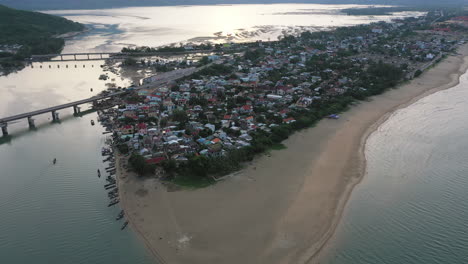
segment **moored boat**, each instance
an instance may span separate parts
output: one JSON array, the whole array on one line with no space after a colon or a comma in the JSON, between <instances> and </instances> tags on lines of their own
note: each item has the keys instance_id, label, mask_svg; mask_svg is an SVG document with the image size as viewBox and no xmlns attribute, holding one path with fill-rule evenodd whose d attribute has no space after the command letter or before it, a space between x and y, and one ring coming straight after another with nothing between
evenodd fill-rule
<instances>
[{"instance_id":1,"label":"moored boat","mask_svg":"<svg viewBox=\"0 0 468 264\"><path fill-rule=\"evenodd\" d=\"M117 204L118 202L119 204L119 200L117 199L112 200L109 204L108 207L110 207Z\"/></svg>"},{"instance_id":2,"label":"moored boat","mask_svg":"<svg viewBox=\"0 0 468 264\"><path fill-rule=\"evenodd\" d=\"M123 218L124 216L124 210L121 210L121 211L116 218L116 220L119 220Z\"/></svg>"},{"instance_id":3,"label":"moored boat","mask_svg":"<svg viewBox=\"0 0 468 264\"><path fill-rule=\"evenodd\" d=\"M121 228L121 230L125 229L129 222L130 221L125 221Z\"/></svg>"}]
</instances>

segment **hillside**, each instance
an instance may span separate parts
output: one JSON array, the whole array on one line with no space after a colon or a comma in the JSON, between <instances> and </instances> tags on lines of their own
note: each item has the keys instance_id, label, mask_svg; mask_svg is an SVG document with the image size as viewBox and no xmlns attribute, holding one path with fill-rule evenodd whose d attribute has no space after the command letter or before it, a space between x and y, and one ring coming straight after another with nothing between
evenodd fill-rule
<instances>
[{"instance_id":1,"label":"hillside","mask_svg":"<svg viewBox=\"0 0 468 264\"><path fill-rule=\"evenodd\" d=\"M13 9L0 5L0 45L5 44L18 44L26 47L21 52L30 52L36 54L40 54L60 51L64 43L63 39L53 37L59 34L74 31L80 31L84 29L84 26L78 23L70 21L64 18L40 13Z\"/></svg>"},{"instance_id":2,"label":"hillside","mask_svg":"<svg viewBox=\"0 0 468 264\"><path fill-rule=\"evenodd\" d=\"M466 0L446 0L442 1L438 0L98 0L82 0L78 1L74 0L0 0L0 4L3 4L17 8L32 10L61 9L94 9L113 8L133 6L163 6L186 5L202 5L225 4L258 4L281 3L306 3L329 4L366 4L375 5L379 4L390 5L418 6L437 5L447 6L454 5L466 5Z\"/></svg>"},{"instance_id":3,"label":"hillside","mask_svg":"<svg viewBox=\"0 0 468 264\"><path fill-rule=\"evenodd\" d=\"M68 20L64 18L35 12L18 10L1 5L0 6L0 71L8 72L23 66L22 60L32 54L38 54L57 53L61 51L64 45L64 40L55 36L68 32L84 30L84 26L78 23Z\"/></svg>"}]
</instances>

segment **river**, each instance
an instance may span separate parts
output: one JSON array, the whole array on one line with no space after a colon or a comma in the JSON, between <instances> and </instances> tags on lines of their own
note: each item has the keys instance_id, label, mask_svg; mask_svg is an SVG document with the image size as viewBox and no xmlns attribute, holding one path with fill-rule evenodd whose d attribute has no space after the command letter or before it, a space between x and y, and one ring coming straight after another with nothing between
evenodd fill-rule
<instances>
[{"instance_id":1,"label":"river","mask_svg":"<svg viewBox=\"0 0 468 264\"><path fill-rule=\"evenodd\" d=\"M460 77L460 84L453 88L430 95L403 109L396 112L369 137L366 147L367 168L368 172L364 179L353 191L335 236L330 242L321 263L343 264L347 263L414 264L419 263L432 264L455 263L468 263L468 162L468 140L466 136L468 129L468 72Z\"/></svg>"},{"instance_id":2,"label":"river","mask_svg":"<svg viewBox=\"0 0 468 264\"><path fill-rule=\"evenodd\" d=\"M10 137L0 138L0 240L0 255L4 264L31 263L41 264L58 263L76 264L81 263L112 264L123 263L145 264L153 262L142 245L129 229L120 232L121 222L116 222L115 218L119 211L118 206L109 208L107 194L103 188L104 180L97 177L96 171L106 167L100 154L105 138L101 125L91 126L90 121L98 118L94 112L80 117L73 117L71 108L59 111L61 123L51 123L51 116L47 114L36 117L37 129L29 130L25 119L9 125ZM185 41L198 37L212 37L214 32L223 31L215 41L225 41L229 34L239 34L237 41L274 38L284 30L291 31L307 28L324 28L365 23L390 18L350 17L337 13L337 6L313 5L241 5L231 6L128 8L107 10L57 11L49 12L63 15L73 20L86 23L92 31L69 40L63 52L116 51L126 45L157 45ZM97 79L104 72L100 66L104 61L60 62L35 63L16 73L0 77L0 116L7 116L51 106L89 97L104 89L106 82ZM128 86L131 82L110 73L110 78L116 86ZM53 158L57 158L57 165L52 164ZM407 16L411 14L399 14L395 17ZM83 111L90 106L83 106Z\"/></svg>"},{"instance_id":3,"label":"river","mask_svg":"<svg viewBox=\"0 0 468 264\"><path fill-rule=\"evenodd\" d=\"M306 30L316 31L341 26L349 26L380 21L388 21L395 18L423 15L421 12L400 12L385 16L348 16L340 11L340 9L365 6L348 5L292 4L271 4L269 5L222 5L200 6L140 7L94 10L64 10L44 11L50 14L60 15L72 20L88 25L93 31L68 42L65 52L78 52L83 50L94 51L120 51L122 47L133 46L157 46L183 42L189 42L198 43L208 41L219 43L234 41L241 42L259 40L275 40L284 33L293 34Z\"/></svg>"}]
</instances>

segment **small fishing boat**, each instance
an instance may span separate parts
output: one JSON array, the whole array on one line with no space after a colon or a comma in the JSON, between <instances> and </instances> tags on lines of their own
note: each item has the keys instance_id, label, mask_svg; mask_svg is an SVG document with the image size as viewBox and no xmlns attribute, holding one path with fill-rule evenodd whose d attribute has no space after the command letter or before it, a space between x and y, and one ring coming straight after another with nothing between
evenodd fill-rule
<instances>
[{"instance_id":1,"label":"small fishing boat","mask_svg":"<svg viewBox=\"0 0 468 264\"><path fill-rule=\"evenodd\" d=\"M95 123L94 120L91 120L91 125L93 125L94 127Z\"/></svg>"},{"instance_id":2,"label":"small fishing boat","mask_svg":"<svg viewBox=\"0 0 468 264\"><path fill-rule=\"evenodd\" d=\"M101 177L101 173L99 169L98 168L97 172L99 179Z\"/></svg>"},{"instance_id":3,"label":"small fishing boat","mask_svg":"<svg viewBox=\"0 0 468 264\"><path fill-rule=\"evenodd\" d=\"M104 190L109 190L114 188L117 186L115 184L111 184L109 185L108 185L104 187L106 189Z\"/></svg>"},{"instance_id":4,"label":"small fishing boat","mask_svg":"<svg viewBox=\"0 0 468 264\"><path fill-rule=\"evenodd\" d=\"M123 218L124 216L124 211L122 210L118 215L116 218L116 220L119 220Z\"/></svg>"},{"instance_id":5,"label":"small fishing boat","mask_svg":"<svg viewBox=\"0 0 468 264\"><path fill-rule=\"evenodd\" d=\"M121 230L125 229L129 222L130 221L125 221L121 228Z\"/></svg>"},{"instance_id":6,"label":"small fishing boat","mask_svg":"<svg viewBox=\"0 0 468 264\"><path fill-rule=\"evenodd\" d=\"M109 204L108 207L110 207L117 204L118 202L119 204L119 200L118 199L114 199L116 200L112 200Z\"/></svg>"},{"instance_id":7,"label":"small fishing boat","mask_svg":"<svg viewBox=\"0 0 468 264\"><path fill-rule=\"evenodd\" d=\"M56 164L57 160L58 159L54 158L53 163L54 164Z\"/></svg>"}]
</instances>

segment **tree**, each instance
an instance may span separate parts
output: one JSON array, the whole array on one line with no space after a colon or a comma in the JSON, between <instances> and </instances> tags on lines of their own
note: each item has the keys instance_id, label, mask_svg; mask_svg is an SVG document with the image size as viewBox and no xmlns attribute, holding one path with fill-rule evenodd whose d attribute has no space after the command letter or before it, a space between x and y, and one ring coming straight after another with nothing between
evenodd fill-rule
<instances>
[{"instance_id":1,"label":"tree","mask_svg":"<svg viewBox=\"0 0 468 264\"><path fill-rule=\"evenodd\" d=\"M138 63L137 62L134 58L127 58L123 61L122 65L127 66L134 66Z\"/></svg>"},{"instance_id":2,"label":"tree","mask_svg":"<svg viewBox=\"0 0 468 264\"><path fill-rule=\"evenodd\" d=\"M199 62L200 65L207 65L209 62L209 58L206 56L205 56L201 58Z\"/></svg>"},{"instance_id":3,"label":"tree","mask_svg":"<svg viewBox=\"0 0 468 264\"><path fill-rule=\"evenodd\" d=\"M129 159L129 163L133 170L139 174L140 176L144 174L145 174L147 168L147 164L143 156L133 153Z\"/></svg>"},{"instance_id":4,"label":"tree","mask_svg":"<svg viewBox=\"0 0 468 264\"><path fill-rule=\"evenodd\" d=\"M177 122L184 123L188 120L188 117L186 112L182 110L176 110L173 112L172 119Z\"/></svg>"},{"instance_id":5,"label":"tree","mask_svg":"<svg viewBox=\"0 0 468 264\"><path fill-rule=\"evenodd\" d=\"M414 76L415 77L419 77L422 73L422 71L418 69L415 73Z\"/></svg>"},{"instance_id":6,"label":"tree","mask_svg":"<svg viewBox=\"0 0 468 264\"><path fill-rule=\"evenodd\" d=\"M188 162L187 167L191 173L192 172L195 176L203 177L206 177L209 169L209 159L203 156L193 156L191 157L190 157Z\"/></svg>"},{"instance_id":7,"label":"tree","mask_svg":"<svg viewBox=\"0 0 468 264\"><path fill-rule=\"evenodd\" d=\"M118 149L120 153L125 154L127 154L129 151L129 149L127 144L119 144L118 146L117 144L117 149Z\"/></svg>"},{"instance_id":8,"label":"tree","mask_svg":"<svg viewBox=\"0 0 468 264\"><path fill-rule=\"evenodd\" d=\"M161 165L167 174L169 174L169 176L173 176L177 169L177 165L175 161L171 159L169 160L164 160Z\"/></svg>"}]
</instances>

